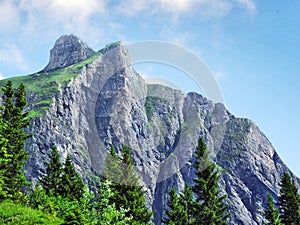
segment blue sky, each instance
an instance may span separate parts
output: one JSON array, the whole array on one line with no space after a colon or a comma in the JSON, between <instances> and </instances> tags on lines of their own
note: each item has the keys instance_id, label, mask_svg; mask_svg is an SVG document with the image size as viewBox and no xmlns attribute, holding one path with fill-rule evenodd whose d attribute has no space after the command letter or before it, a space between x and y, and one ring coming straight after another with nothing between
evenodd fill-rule
<instances>
[{"instance_id":1,"label":"blue sky","mask_svg":"<svg viewBox=\"0 0 300 225\"><path fill-rule=\"evenodd\" d=\"M189 0L125 0L121 1L95 0L0 0L0 77L8 77L32 73L40 70L47 64L49 57L49 52L57 38L63 34L75 34L96 50L101 49L107 43L120 40L126 43L147 40L157 40L166 41L180 45L190 50L199 56L209 67L218 81L227 107L235 116L251 118L268 137L284 161L296 174L300 177L300 134L299 130L300 124L300 74L299 70L300 60L300 1L296 0ZM152 64L136 65L137 70L145 75L161 76L175 83L186 91L197 90L197 86L185 75L165 66Z\"/></svg>"}]
</instances>

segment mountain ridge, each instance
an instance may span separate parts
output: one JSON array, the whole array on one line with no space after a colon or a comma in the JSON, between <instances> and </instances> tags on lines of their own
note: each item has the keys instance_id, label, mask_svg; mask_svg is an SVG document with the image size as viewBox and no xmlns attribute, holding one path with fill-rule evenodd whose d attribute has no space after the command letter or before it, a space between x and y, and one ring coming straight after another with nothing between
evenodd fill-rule
<instances>
[{"instance_id":1,"label":"mountain ridge","mask_svg":"<svg viewBox=\"0 0 300 225\"><path fill-rule=\"evenodd\" d=\"M185 95L180 91L155 85L147 85L140 75L134 70L131 64L129 52L122 43L113 43L91 57L72 65L56 70L34 74L26 77L11 78L14 83L23 82L28 85L28 95L29 105L27 110L32 110L39 113L32 114L31 125L28 131L35 135L26 142L26 149L30 154L27 169L27 177L33 182L38 181L44 172L43 162L47 161L51 147L54 143L64 158L68 152L72 155L77 169L87 182L92 179L92 170L101 171L105 157L112 143L118 152L124 143L133 149L133 156L137 170L142 176L142 182L147 188L148 203L155 211L155 223L160 225L160 220L163 215L163 209L166 203L167 193L171 187L175 187L178 191L182 190L184 182L191 184L194 176L192 168L194 150L199 137L204 137L210 150L210 156L217 164L221 170L221 175L220 185L224 193L228 193L228 202L232 216L229 224L260 224L263 220L262 210L266 203L268 191L275 197L279 190L278 183L283 172L289 170L299 187L299 179L293 175L282 161L267 138L251 120L238 118L233 115L220 103L214 103L199 94L192 92Z\"/></svg>"}]
</instances>

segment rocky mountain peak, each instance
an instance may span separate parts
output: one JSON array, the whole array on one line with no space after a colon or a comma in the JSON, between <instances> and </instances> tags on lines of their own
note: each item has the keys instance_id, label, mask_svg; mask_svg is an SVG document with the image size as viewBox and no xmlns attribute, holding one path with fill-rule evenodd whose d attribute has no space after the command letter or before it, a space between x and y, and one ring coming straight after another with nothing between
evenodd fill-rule
<instances>
[{"instance_id":1,"label":"rocky mountain peak","mask_svg":"<svg viewBox=\"0 0 300 225\"><path fill-rule=\"evenodd\" d=\"M54 47L50 50L50 59L48 64L44 69L44 71L49 71L66 67L72 65L88 58L95 53L93 49L92 49L85 43L73 34L69 34L71 35L64 35L59 38L55 43Z\"/></svg>"},{"instance_id":2,"label":"rocky mountain peak","mask_svg":"<svg viewBox=\"0 0 300 225\"><path fill-rule=\"evenodd\" d=\"M227 194L227 201L231 215L229 225L258 225L264 222L263 211L267 203L267 192L271 193L275 199L279 192L278 184L284 171L289 172L300 188L300 181L281 160L269 140L251 120L235 117L221 103L215 103L195 92L185 94L169 87L155 84L147 85L142 77L135 71L130 59L130 53L123 43L116 42L107 45L102 49L88 62L72 73L72 79L62 84L50 98L48 88L54 82L39 78L36 82L42 81L38 94L30 90L29 107L37 116L32 118L29 133L35 134L26 143L26 150L30 155L26 169L28 179L33 183L38 182L45 171L45 166L52 146L56 145L59 152L64 158L70 153L77 169L90 186L94 181L94 172L101 174L104 164L106 155L110 150L112 144L119 153L124 143L133 150L132 156L136 166L136 171L141 177L140 183L145 187L148 205L154 210L154 224L161 225L168 197L168 191L174 187L179 193L187 182L191 187L195 176L193 168L194 153L199 137L203 137L207 143L211 158L217 165L220 172L220 186L222 193ZM50 56L50 61L45 71L66 67L82 60L95 52L73 35L66 35L57 40ZM29 76L27 85L32 88L33 78ZM58 71L56 76L65 76L64 71ZM44 102L52 102L47 107ZM47 77L46 73L39 75Z\"/></svg>"}]
</instances>

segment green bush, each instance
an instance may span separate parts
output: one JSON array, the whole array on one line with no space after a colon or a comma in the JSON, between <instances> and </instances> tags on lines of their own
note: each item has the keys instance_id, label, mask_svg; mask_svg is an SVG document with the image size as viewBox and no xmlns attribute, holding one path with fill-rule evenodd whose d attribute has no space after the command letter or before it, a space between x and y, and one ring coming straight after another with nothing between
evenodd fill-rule
<instances>
[{"instance_id":1,"label":"green bush","mask_svg":"<svg viewBox=\"0 0 300 225\"><path fill-rule=\"evenodd\" d=\"M26 225L47 224L56 225L64 223L59 219L51 216L47 214L37 210L35 210L29 207L23 206L20 205L9 201L5 201L1 203L0 204L0 225L8 224L11 225L17 224L20 225Z\"/></svg>"}]
</instances>

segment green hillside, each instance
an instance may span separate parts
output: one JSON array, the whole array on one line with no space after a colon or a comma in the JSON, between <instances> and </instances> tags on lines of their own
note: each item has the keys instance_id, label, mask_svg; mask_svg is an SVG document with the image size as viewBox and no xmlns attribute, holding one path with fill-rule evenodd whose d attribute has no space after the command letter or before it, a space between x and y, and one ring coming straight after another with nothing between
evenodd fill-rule
<instances>
[{"instance_id":1,"label":"green hillside","mask_svg":"<svg viewBox=\"0 0 300 225\"><path fill-rule=\"evenodd\" d=\"M28 115L32 118L40 117L49 107L52 101L52 99L58 91L59 89L63 89L72 79L80 74L83 67L91 63L100 55L104 54L108 50L121 44L119 42L115 42L110 44L109 44L89 58L71 66L65 68L52 71L48 72L43 72L43 71L28 75L24 76L20 76L8 78L4 80L0 80L0 88L1 90L7 80L11 80L15 88L22 83L24 84L28 92L30 92L30 95L34 96L35 101L33 102L34 106Z\"/></svg>"},{"instance_id":2,"label":"green hillside","mask_svg":"<svg viewBox=\"0 0 300 225\"><path fill-rule=\"evenodd\" d=\"M1 203L0 204L0 225L8 224L11 225L19 224L26 225L46 224L50 225L55 225L62 224L62 222L64 222L57 218L55 218L49 215L37 210L32 209L28 207L22 206L18 204L10 202L3 202Z\"/></svg>"}]
</instances>

